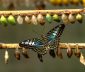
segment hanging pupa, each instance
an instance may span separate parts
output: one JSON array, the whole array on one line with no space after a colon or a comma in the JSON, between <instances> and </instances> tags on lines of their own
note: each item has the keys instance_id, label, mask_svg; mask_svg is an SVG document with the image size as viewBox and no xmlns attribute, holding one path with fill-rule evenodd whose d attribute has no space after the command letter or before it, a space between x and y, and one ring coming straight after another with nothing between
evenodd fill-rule
<instances>
[{"instance_id":1,"label":"hanging pupa","mask_svg":"<svg viewBox=\"0 0 85 72\"><path fill-rule=\"evenodd\" d=\"M36 9L40 10L44 10L45 8L45 4L43 0L36 0L35 3L35 5Z\"/></svg>"},{"instance_id":2,"label":"hanging pupa","mask_svg":"<svg viewBox=\"0 0 85 72\"><path fill-rule=\"evenodd\" d=\"M52 16L48 13L47 12L46 17L47 22L51 23L52 21Z\"/></svg>"},{"instance_id":3,"label":"hanging pupa","mask_svg":"<svg viewBox=\"0 0 85 72\"><path fill-rule=\"evenodd\" d=\"M37 18L38 24L39 22L42 26L43 25L45 24L45 20L42 14L38 14Z\"/></svg>"},{"instance_id":4,"label":"hanging pupa","mask_svg":"<svg viewBox=\"0 0 85 72\"><path fill-rule=\"evenodd\" d=\"M14 55L17 60L20 60L20 52L18 48L16 48L15 51Z\"/></svg>"},{"instance_id":5,"label":"hanging pupa","mask_svg":"<svg viewBox=\"0 0 85 72\"><path fill-rule=\"evenodd\" d=\"M57 48L57 49L56 53L59 58L62 59L63 59L63 55L60 48Z\"/></svg>"},{"instance_id":6,"label":"hanging pupa","mask_svg":"<svg viewBox=\"0 0 85 72\"><path fill-rule=\"evenodd\" d=\"M7 20L5 16L3 15L1 15L0 22L5 26L7 26Z\"/></svg>"},{"instance_id":7,"label":"hanging pupa","mask_svg":"<svg viewBox=\"0 0 85 72\"><path fill-rule=\"evenodd\" d=\"M60 22L59 16L56 14L53 15L53 20L57 22Z\"/></svg>"},{"instance_id":8,"label":"hanging pupa","mask_svg":"<svg viewBox=\"0 0 85 72\"><path fill-rule=\"evenodd\" d=\"M73 4L73 0L70 0L70 3Z\"/></svg>"},{"instance_id":9,"label":"hanging pupa","mask_svg":"<svg viewBox=\"0 0 85 72\"><path fill-rule=\"evenodd\" d=\"M75 23L76 19L74 15L71 13L70 13L68 17L70 23Z\"/></svg>"},{"instance_id":10,"label":"hanging pupa","mask_svg":"<svg viewBox=\"0 0 85 72\"><path fill-rule=\"evenodd\" d=\"M62 0L62 2L64 5L68 5L69 4L69 0Z\"/></svg>"},{"instance_id":11,"label":"hanging pupa","mask_svg":"<svg viewBox=\"0 0 85 72\"><path fill-rule=\"evenodd\" d=\"M73 54L73 52L71 48L69 48L71 47L67 45L68 49L67 47L67 54L68 58L72 58L71 57Z\"/></svg>"},{"instance_id":12,"label":"hanging pupa","mask_svg":"<svg viewBox=\"0 0 85 72\"><path fill-rule=\"evenodd\" d=\"M74 53L76 57L80 58L81 53L78 47L78 44L76 49L75 47L75 52Z\"/></svg>"},{"instance_id":13,"label":"hanging pupa","mask_svg":"<svg viewBox=\"0 0 85 72\"><path fill-rule=\"evenodd\" d=\"M82 23L83 19L83 15L78 13L76 16L76 20L80 23Z\"/></svg>"},{"instance_id":14,"label":"hanging pupa","mask_svg":"<svg viewBox=\"0 0 85 72\"><path fill-rule=\"evenodd\" d=\"M84 66L85 64L85 59L82 53L81 52L80 59L80 64L81 62Z\"/></svg>"},{"instance_id":15,"label":"hanging pupa","mask_svg":"<svg viewBox=\"0 0 85 72\"><path fill-rule=\"evenodd\" d=\"M61 7L62 3L62 0L55 0L56 5L60 5Z\"/></svg>"},{"instance_id":16,"label":"hanging pupa","mask_svg":"<svg viewBox=\"0 0 85 72\"><path fill-rule=\"evenodd\" d=\"M80 0L72 0L72 4L77 5L78 5Z\"/></svg>"},{"instance_id":17,"label":"hanging pupa","mask_svg":"<svg viewBox=\"0 0 85 72\"><path fill-rule=\"evenodd\" d=\"M52 5L56 5L56 0L49 0L49 1Z\"/></svg>"},{"instance_id":18,"label":"hanging pupa","mask_svg":"<svg viewBox=\"0 0 85 72\"><path fill-rule=\"evenodd\" d=\"M25 22L28 24L32 23L31 22L29 16L25 16Z\"/></svg>"},{"instance_id":19,"label":"hanging pupa","mask_svg":"<svg viewBox=\"0 0 85 72\"><path fill-rule=\"evenodd\" d=\"M23 24L23 18L19 15L17 18L18 25L19 24Z\"/></svg>"},{"instance_id":20,"label":"hanging pupa","mask_svg":"<svg viewBox=\"0 0 85 72\"><path fill-rule=\"evenodd\" d=\"M32 15L31 22L32 24L37 25L38 23L37 19L35 15Z\"/></svg>"},{"instance_id":21,"label":"hanging pupa","mask_svg":"<svg viewBox=\"0 0 85 72\"><path fill-rule=\"evenodd\" d=\"M8 62L9 56L7 49L5 52L5 57L4 55L5 60L5 64L9 63Z\"/></svg>"},{"instance_id":22,"label":"hanging pupa","mask_svg":"<svg viewBox=\"0 0 85 72\"><path fill-rule=\"evenodd\" d=\"M82 0L82 4L85 8L85 0Z\"/></svg>"},{"instance_id":23,"label":"hanging pupa","mask_svg":"<svg viewBox=\"0 0 85 72\"><path fill-rule=\"evenodd\" d=\"M7 8L7 10L15 10L15 6L13 2L11 2Z\"/></svg>"},{"instance_id":24,"label":"hanging pupa","mask_svg":"<svg viewBox=\"0 0 85 72\"><path fill-rule=\"evenodd\" d=\"M29 58L29 56L26 48L22 48L22 54L25 58Z\"/></svg>"},{"instance_id":25,"label":"hanging pupa","mask_svg":"<svg viewBox=\"0 0 85 72\"><path fill-rule=\"evenodd\" d=\"M63 13L61 17L62 20L64 24L69 24L69 22L68 15L64 13Z\"/></svg>"},{"instance_id":26,"label":"hanging pupa","mask_svg":"<svg viewBox=\"0 0 85 72\"><path fill-rule=\"evenodd\" d=\"M44 62L43 61L42 55L38 53L37 56L40 61L40 62Z\"/></svg>"},{"instance_id":27,"label":"hanging pupa","mask_svg":"<svg viewBox=\"0 0 85 72\"><path fill-rule=\"evenodd\" d=\"M8 17L8 23L12 24L10 25L15 25L16 22L14 17L15 16L11 15Z\"/></svg>"},{"instance_id":28,"label":"hanging pupa","mask_svg":"<svg viewBox=\"0 0 85 72\"><path fill-rule=\"evenodd\" d=\"M54 49L50 49L49 51L50 57L51 55L54 59L56 56Z\"/></svg>"},{"instance_id":29,"label":"hanging pupa","mask_svg":"<svg viewBox=\"0 0 85 72\"><path fill-rule=\"evenodd\" d=\"M78 1L80 2L80 4L84 3L81 1L83 0Z\"/></svg>"}]
</instances>

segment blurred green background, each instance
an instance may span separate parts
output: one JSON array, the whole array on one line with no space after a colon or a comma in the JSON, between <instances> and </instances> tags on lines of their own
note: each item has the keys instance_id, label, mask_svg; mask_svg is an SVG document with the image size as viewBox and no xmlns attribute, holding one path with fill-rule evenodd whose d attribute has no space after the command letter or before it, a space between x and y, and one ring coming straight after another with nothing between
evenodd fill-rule
<instances>
[{"instance_id":1,"label":"blurred green background","mask_svg":"<svg viewBox=\"0 0 85 72\"><path fill-rule=\"evenodd\" d=\"M63 59L62 60L56 57L54 60L51 56L50 57L47 53L44 57L43 56L44 62L42 63L38 60L37 55L36 53L30 50L29 49L29 54L30 58L29 59L25 59L21 54L21 60L19 61L16 60L14 56L14 49L9 49L9 56L10 54L9 62L6 66L6 64L4 64L4 53L5 49L1 49L0 52L0 72L85 72L85 66L80 63L78 58L73 55L70 59L68 58L66 54L66 49L62 50L63 55ZM0 42L10 43L14 43L16 42L18 43L26 39L37 37L39 37L43 34L45 34L51 29L57 25L61 23L52 22L51 24L46 23L44 26L38 25L36 26L31 24L29 25L25 24L21 25L16 24L15 26L7 25L9 26L5 27L2 25L0 25ZM80 24L76 22L75 24L71 24L67 25L62 36L61 37L61 42L72 42L76 43L80 42L81 43L85 42L85 23L84 25L85 16L82 24ZM65 6L53 6L49 4L47 4L46 7L46 9L58 9L62 8L60 9L66 8L64 9L69 8L69 9L72 8L83 8L83 7L79 5L80 6L71 6L73 5ZM23 9L21 10L30 9L35 9L32 7L28 8L23 5L19 7L16 8L19 9ZM8 10L2 7L0 9L3 10ZM82 51L84 54L85 56L84 48Z\"/></svg>"}]
</instances>

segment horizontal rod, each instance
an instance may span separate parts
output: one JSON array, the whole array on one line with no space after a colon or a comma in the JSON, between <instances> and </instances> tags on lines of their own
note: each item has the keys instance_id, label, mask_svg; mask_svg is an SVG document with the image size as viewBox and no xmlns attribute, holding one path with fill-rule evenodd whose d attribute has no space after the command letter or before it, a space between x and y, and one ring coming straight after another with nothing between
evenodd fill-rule
<instances>
[{"instance_id":1,"label":"horizontal rod","mask_svg":"<svg viewBox=\"0 0 85 72\"><path fill-rule=\"evenodd\" d=\"M15 16L19 15L24 16L29 15L30 16L34 14L37 15L35 14L41 13L42 15L46 15L46 13L54 14L58 14L61 15L63 13L68 13L66 14L73 13L73 14L80 13L85 13L85 9L57 9L55 10L21 10L7 11L0 11L0 15L6 15L7 16L11 14Z\"/></svg>"},{"instance_id":2,"label":"horizontal rod","mask_svg":"<svg viewBox=\"0 0 85 72\"><path fill-rule=\"evenodd\" d=\"M84 49L85 47L85 43L60 43L59 46L60 48L64 49L68 48L68 46L71 48L80 48ZM17 48L21 48L18 43L1 43L0 45L0 49L6 49L4 48L12 49Z\"/></svg>"}]
</instances>

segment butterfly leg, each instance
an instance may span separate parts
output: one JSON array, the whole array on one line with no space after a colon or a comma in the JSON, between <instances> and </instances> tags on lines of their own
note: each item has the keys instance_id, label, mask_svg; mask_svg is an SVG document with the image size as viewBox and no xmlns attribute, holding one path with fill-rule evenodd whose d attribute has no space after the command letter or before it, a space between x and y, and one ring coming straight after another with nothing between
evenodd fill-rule
<instances>
[{"instance_id":1,"label":"butterfly leg","mask_svg":"<svg viewBox=\"0 0 85 72\"><path fill-rule=\"evenodd\" d=\"M37 53L37 56L41 63L42 62L43 62L42 54Z\"/></svg>"}]
</instances>

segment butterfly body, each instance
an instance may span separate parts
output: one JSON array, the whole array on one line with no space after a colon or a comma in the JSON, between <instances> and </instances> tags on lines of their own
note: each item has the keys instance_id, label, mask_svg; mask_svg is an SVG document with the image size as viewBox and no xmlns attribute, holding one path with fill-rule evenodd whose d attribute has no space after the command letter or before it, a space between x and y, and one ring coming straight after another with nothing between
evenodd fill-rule
<instances>
[{"instance_id":1,"label":"butterfly body","mask_svg":"<svg viewBox=\"0 0 85 72\"><path fill-rule=\"evenodd\" d=\"M31 47L38 47L38 48L43 46L43 44L41 40L36 38L35 38L31 40L30 39L22 41L19 45L22 47L28 48Z\"/></svg>"}]
</instances>

